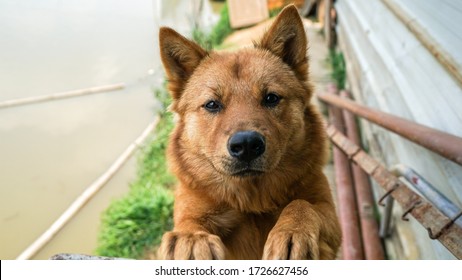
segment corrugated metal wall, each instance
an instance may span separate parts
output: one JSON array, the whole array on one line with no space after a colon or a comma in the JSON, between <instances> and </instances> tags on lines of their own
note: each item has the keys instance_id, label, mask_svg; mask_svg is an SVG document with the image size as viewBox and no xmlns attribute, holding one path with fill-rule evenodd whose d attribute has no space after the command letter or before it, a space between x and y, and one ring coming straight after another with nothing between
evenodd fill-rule
<instances>
[{"instance_id":1,"label":"corrugated metal wall","mask_svg":"<svg viewBox=\"0 0 462 280\"><path fill-rule=\"evenodd\" d=\"M337 29L340 47L346 57L349 88L359 102L374 108L462 137L462 83L458 76L462 71L462 1L365 0L337 0L336 5L338 16L338 25ZM362 121L363 138L371 153L390 167L397 163L402 163L413 168L434 185L457 205L462 206L462 167L378 127ZM431 241L428 237L427 231L415 222L405 223L396 218L394 233L387 246L391 258L428 259L452 259L452 255L436 241ZM400 210L396 209L397 214L401 214Z\"/></svg>"}]
</instances>

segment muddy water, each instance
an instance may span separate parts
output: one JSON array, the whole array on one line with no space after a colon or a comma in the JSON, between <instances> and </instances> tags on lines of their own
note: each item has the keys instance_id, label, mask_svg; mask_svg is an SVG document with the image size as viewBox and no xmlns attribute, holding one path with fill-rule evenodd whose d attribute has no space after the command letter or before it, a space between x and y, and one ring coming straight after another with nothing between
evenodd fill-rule
<instances>
[{"instance_id":1,"label":"muddy water","mask_svg":"<svg viewBox=\"0 0 462 280\"><path fill-rule=\"evenodd\" d=\"M0 1L0 101L24 97L35 96L120 82L128 83L126 90L33 105L0 110L0 259L11 259L16 257L43 232L47 229L82 191L104 172L131 142L137 137L153 118L157 106L152 96L152 88L159 84L161 75L157 46L157 31L160 24L176 25L176 17L187 19L192 17L188 1L172 1L54 0L22 0L18 1ZM136 159L132 159L86 207L35 258L44 259L61 252L93 253L96 243L100 214L112 200L127 192L129 183L135 176ZM192 25L181 22L176 26L185 31ZM149 69L153 69L158 75L147 75Z\"/></svg>"}]
</instances>

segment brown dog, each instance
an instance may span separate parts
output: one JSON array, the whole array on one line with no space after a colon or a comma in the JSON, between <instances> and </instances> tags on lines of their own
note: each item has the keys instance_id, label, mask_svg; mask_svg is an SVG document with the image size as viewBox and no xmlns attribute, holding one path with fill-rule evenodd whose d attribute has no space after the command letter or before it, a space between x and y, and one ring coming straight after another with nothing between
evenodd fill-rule
<instances>
[{"instance_id":1,"label":"brown dog","mask_svg":"<svg viewBox=\"0 0 462 280\"><path fill-rule=\"evenodd\" d=\"M160 47L162 60L169 80L169 89L173 98L172 109L179 117L168 147L168 157L171 169L180 181L175 197L174 220L174 230L164 234L159 252L161 258L170 259L334 259L341 240L338 222L328 183L322 172L326 159L326 141L321 118L310 103L312 89L308 81L307 40L302 22L295 7L291 5L282 11L269 30L254 48L243 49L234 53L218 52L208 52L169 28L160 28Z\"/></svg>"}]
</instances>

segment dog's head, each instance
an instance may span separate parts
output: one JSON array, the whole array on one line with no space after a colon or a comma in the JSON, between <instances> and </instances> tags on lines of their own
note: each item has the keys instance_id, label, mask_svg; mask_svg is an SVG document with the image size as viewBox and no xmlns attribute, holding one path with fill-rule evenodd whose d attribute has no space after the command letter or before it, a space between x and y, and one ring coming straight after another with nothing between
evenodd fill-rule
<instances>
[{"instance_id":1,"label":"dog's head","mask_svg":"<svg viewBox=\"0 0 462 280\"><path fill-rule=\"evenodd\" d=\"M160 43L161 57L166 71L173 102L171 108L179 117L176 133L173 137L175 155L182 158L183 164L195 169L196 174L212 170L225 177L250 178L274 172L290 172L288 161L299 157L306 141L306 110L311 94L311 89L307 82L308 63L307 58L307 40L302 22L295 7L289 6L283 10L263 37L253 48L243 49L233 53L221 52L207 52L195 43L185 38L170 28L161 28L160 33Z\"/></svg>"}]
</instances>

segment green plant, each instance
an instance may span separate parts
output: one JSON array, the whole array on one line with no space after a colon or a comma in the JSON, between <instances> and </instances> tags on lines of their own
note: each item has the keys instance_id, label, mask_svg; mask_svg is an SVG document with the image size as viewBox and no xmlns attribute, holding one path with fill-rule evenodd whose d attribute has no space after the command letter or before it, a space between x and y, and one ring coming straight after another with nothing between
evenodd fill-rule
<instances>
[{"instance_id":1,"label":"green plant","mask_svg":"<svg viewBox=\"0 0 462 280\"><path fill-rule=\"evenodd\" d=\"M202 47L207 50L213 49L212 48L212 44L209 36L206 35L205 32L198 28L194 28L193 31L192 36L194 41Z\"/></svg>"},{"instance_id":2,"label":"green plant","mask_svg":"<svg viewBox=\"0 0 462 280\"><path fill-rule=\"evenodd\" d=\"M230 21L228 5L226 4L225 4L222 9L220 13L220 18L219 20L212 30L209 36L213 47L215 47L221 44L227 36L233 32L233 30L230 25Z\"/></svg>"},{"instance_id":3,"label":"green plant","mask_svg":"<svg viewBox=\"0 0 462 280\"><path fill-rule=\"evenodd\" d=\"M216 48L220 46L223 42L226 37L233 32L233 30L230 25L228 5L226 3L220 11L220 16L219 20L213 28L209 34L205 34L202 30L195 28L193 31L193 40L206 49Z\"/></svg>"},{"instance_id":4,"label":"green plant","mask_svg":"<svg viewBox=\"0 0 462 280\"><path fill-rule=\"evenodd\" d=\"M279 8L274 8L269 10L269 17L271 18L276 16L282 11L282 7L277 7Z\"/></svg>"},{"instance_id":5,"label":"green plant","mask_svg":"<svg viewBox=\"0 0 462 280\"><path fill-rule=\"evenodd\" d=\"M331 78L336 82L338 89L344 89L345 87L346 75L346 66L343 54L339 51L337 51L334 49L330 49L328 59L327 59L331 66L332 70L331 74Z\"/></svg>"},{"instance_id":6,"label":"green plant","mask_svg":"<svg viewBox=\"0 0 462 280\"><path fill-rule=\"evenodd\" d=\"M98 238L98 246L95 254L105 256L131 258L144 258L148 252L158 245L164 232L171 229L173 224L172 218L173 212L173 195L170 187L175 183L174 177L167 172L165 153L169 134L173 127L172 115L163 110L160 116L160 120L155 132L155 136L141 151L138 162L138 173L137 180L131 184L129 193L124 197L111 203L108 209L103 213L101 229ZM165 87L154 91L157 98L165 107L171 102Z\"/></svg>"}]
</instances>

